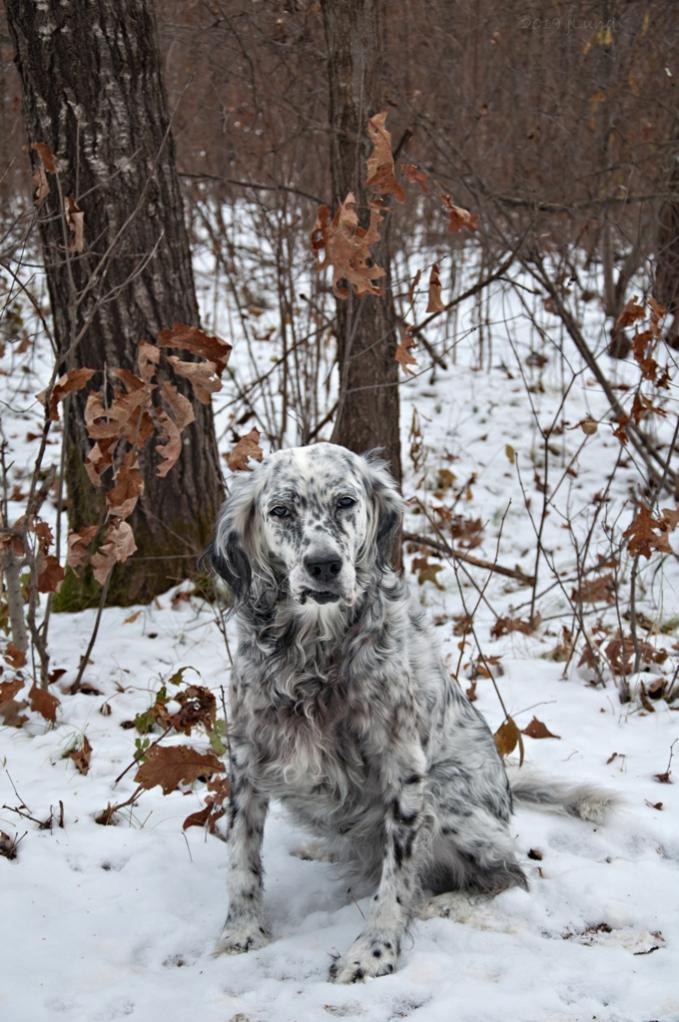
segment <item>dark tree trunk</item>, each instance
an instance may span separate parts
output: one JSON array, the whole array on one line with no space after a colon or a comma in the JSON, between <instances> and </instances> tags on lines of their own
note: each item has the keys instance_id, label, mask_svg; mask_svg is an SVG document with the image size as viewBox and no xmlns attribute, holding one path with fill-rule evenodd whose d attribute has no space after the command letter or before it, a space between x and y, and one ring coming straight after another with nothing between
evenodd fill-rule
<instances>
[{"instance_id":1,"label":"dark tree trunk","mask_svg":"<svg viewBox=\"0 0 679 1022\"><path fill-rule=\"evenodd\" d=\"M76 2L7 0L7 13L23 87L26 124L30 143L45 143L58 159L58 174L48 176L51 191L40 211L40 230L58 349L64 367L136 367L137 344L177 321L197 326L198 311L165 92L161 78L153 5L149 0L80 0ZM190 574L208 538L221 498L221 479L211 409L194 402L196 421L184 432L181 458L165 479L158 478L150 455L142 466L145 490L131 520L139 553L113 571L108 602L127 603L147 600ZM71 396L67 417L67 481L69 524L73 528L95 523L101 515L102 495L92 487L82 465L89 446L83 419L85 392ZM73 198L84 212L85 250L79 255L67 255L68 234L60 213L66 196ZM90 604L97 598L92 581L82 583L71 573L57 598L63 610ZM180 391L193 401L189 382L176 381Z\"/></svg>"},{"instance_id":2,"label":"dark tree trunk","mask_svg":"<svg viewBox=\"0 0 679 1022\"><path fill-rule=\"evenodd\" d=\"M362 296L337 301L337 321L340 386L339 404L332 439L360 453L375 447L383 447L395 479L401 480L399 423L398 364L394 358L397 345L395 312L390 290L388 237L384 236L375 259L386 271L383 297ZM322 4L327 51L333 204L335 209L351 191L356 197L359 213L367 223L366 159L371 148L366 131L368 118L383 109L381 56L384 51L384 0L323 0ZM383 222L383 234L389 229Z\"/></svg>"},{"instance_id":3,"label":"dark tree trunk","mask_svg":"<svg viewBox=\"0 0 679 1022\"><path fill-rule=\"evenodd\" d=\"M655 298L667 308L670 318L666 338L671 347L679 350L679 146L676 141L668 182L668 190L670 197L665 200L660 210L658 231L654 289ZM675 132L679 125L679 121L675 127Z\"/></svg>"}]
</instances>

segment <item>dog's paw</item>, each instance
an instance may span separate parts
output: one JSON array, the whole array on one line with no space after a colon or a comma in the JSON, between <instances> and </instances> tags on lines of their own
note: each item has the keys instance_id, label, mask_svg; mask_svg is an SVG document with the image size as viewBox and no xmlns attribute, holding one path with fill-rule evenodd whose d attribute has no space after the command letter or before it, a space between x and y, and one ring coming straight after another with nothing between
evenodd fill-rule
<instances>
[{"instance_id":1,"label":"dog's paw","mask_svg":"<svg viewBox=\"0 0 679 1022\"><path fill-rule=\"evenodd\" d=\"M353 983L393 973L396 967L399 953L399 943L394 939L366 935L358 938L346 953L333 962L330 969L330 979L337 983Z\"/></svg>"},{"instance_id":2,"label":"dog's paw","mask_svg":"<svg viewBox=\"0 0 679 1022\"><path fill-rule=\"evenodd\" d=\"M270 942L272 935L256 920L246 919L242 920L227 921L220 937L216 944L213 954L217 956L223 954L234 954L243 953L261 948Z\"/></svg>"}]
</instances>

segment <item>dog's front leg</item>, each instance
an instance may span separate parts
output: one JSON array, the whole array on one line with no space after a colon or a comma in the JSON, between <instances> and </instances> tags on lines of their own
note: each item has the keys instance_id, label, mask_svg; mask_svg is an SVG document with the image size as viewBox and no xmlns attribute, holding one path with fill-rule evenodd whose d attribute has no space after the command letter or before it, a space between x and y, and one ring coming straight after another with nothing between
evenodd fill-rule
<instances>
[{"instance_id":1,"label":"dog's front leg","mask_svg":"<svg viewBox=\"0 0 679 1022\"><path fill-rule=\"evenodd\" d=\"M421 870L421 853L424 841L423 816L425 757L418 742L413 742L408 749L401 749L401 755L394 757L388 755L385 774L387 799L385 804L384 849L381 878L377 892L372 901L364 930L345 954L332 965L329 976L337 982L348 983L392 973L398 961L402 937L411 918L419 890L419 878Z\"/></svg>"},{"instance_id":2,"label":"dog's front leg","mask_svg":"<svg viewBox=\"0 0 679 1022\"><path fill-rule=\"evenodd\" d=\"M231 760L232 775L231 779L228 880L229 908L225 926L216 948L217 953L238 953L261 947L269 941L270 936L263 922L262 909L263 875L261 857L262 840L268 800L258 793L247 766L247 755L242 749Z\"/></svg>"}]
</instances>

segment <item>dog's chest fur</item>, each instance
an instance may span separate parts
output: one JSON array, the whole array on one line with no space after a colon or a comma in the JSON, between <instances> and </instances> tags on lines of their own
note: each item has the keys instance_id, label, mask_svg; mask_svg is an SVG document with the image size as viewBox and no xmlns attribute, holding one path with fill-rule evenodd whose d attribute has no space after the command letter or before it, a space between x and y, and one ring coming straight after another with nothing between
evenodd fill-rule
<instances>
[{"instance_id":1,"label":"dog's chest fur","mask_svg":"<svg viewBox=\"0 0 679 1022\"><path fill-rule=\"evenodd\" d=\"M317 831L338 834L360 821L370 827L371 806L380 807L375 817L382 818L384 805L380 764L397 726L405 713L411 721L422 721L422 730L429 731L432 707L422 703L412 677L411 654L404 638L408 631L400 605L389 606L379 628L371 629L347 627L321 641L309 639L294 645L267 649L252 642L241 643L232 703L237 709L234 737L251 751L250 769L262 794L283 800L299 819ZM398 648L398 673L395 678L393 650ZM418 692L425 702L427 694Z\"/></svg>"}]
</instances>

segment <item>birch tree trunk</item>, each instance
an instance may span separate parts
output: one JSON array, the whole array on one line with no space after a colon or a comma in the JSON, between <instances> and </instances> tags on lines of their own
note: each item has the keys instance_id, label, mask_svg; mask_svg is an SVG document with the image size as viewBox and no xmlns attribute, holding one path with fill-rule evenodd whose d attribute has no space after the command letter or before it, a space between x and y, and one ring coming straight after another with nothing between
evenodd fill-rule
<instances>
[{"instance_id":1,"label":"birch tree trunk","mask_svg":"<svg viewBox=\"0 0 679 1022\"><path fill-rule=\"evenodd\" d=\"M382 241L375 259L386 271L383 297L365 296L357 298L353 295L337 302L337 321L340 386L339 404L332 439L359 453L382 446L397 482L401 480L399 421L398 365L394 357L397 345L395 309L390 291L388 228L385 222ZM367 198L365 189L366 159L371 148L366 131L368 118L383 109L382 82L382 57L385 35L385 10L383 0L321 0L327 49L327 68L329 92L330 148L334 209L352 192L356 197L360 216L367 222Z\"/></svg>"},{"instance_id":2,"label":"birch tree trunk","mask_svg":"<svg viewBox=\"0 0 679 1022\"><path fill-rule=\"evenodd\" d=\"M58 160L58 174L48 176L50 192L40 210L40 232L58 349L65 367L135 367L137 344L142 339L154 340L159 332L177 321L198 326L198 310L166 98L161 77L153 4L145 0L80 0L76 2L7 0L7 18L17 53L16 61L23 88L25 118L29 143L45 143ZM113 571L108 602L124 604L147 600L190 574L208 538L223 493L211 409L194 401L196 421L185 430L181 458L165 479L157 478L150 456L142 466L145 490L131 520L139 553ZM83 418L86 391L71 396L66 420L68 516L73 529L99 521L103 501L84 472L83 459L89 448ZM56 602L64 610L90 605L98 599L95 585L69 574ZM85 249L78 255L68 253L68 236L61 211L66 197L72 197L84 214ZM193 402L190 384L177 380L178 389ZM82 337L68 359L64 356L80 333Z\"/></svg>"}]
</instances>

